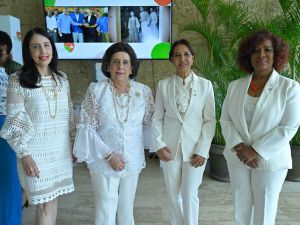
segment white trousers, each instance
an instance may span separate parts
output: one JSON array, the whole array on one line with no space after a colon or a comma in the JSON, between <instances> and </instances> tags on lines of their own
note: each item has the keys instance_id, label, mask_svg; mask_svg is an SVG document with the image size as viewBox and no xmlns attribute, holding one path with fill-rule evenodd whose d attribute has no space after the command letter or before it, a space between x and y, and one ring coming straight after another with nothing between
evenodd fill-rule
<instances>
[{"instance_id":1,"label":"white trousers","mask_svg":"<svg viewBox=\"0 0 300 225\"><path fill-rule=\"evenodd\" d=\"M139 175L139 174L123 178L102 176L102 175L91 174L91 179L94 196L95 214L95 225L134 225L133 211L134 201Z\"/></svg>"},{"instance_id":2,"label":"white trousers","mask_svg":"<svg viewBox=\"0 0 300 225\"><path fill-rule=\"evenodd\" d=\"M288 170L286 169L282 169L274 171L265 171L247 168L248 167L228 163L228 167L229 171L234 203L236 225L274 225L275 223L278 201L281 190Z\"/></svg>"},{"instance_id":3,"label":"white trousers","mask_svg":"<svg viewBox=\"0 0 300 225\"><path fill-rule=\"evenodd\" d=\"M192 167L189 162L182 162L182 154L175 160L167 162L161 162L162 167L168 196L169 213L172 225L198 225L199 209L199 204L198 189L202 182L203 174L206 164L206 162L203 166L196 168Z\"/></svg>"},{"instance_id":4,"label":"white trousers","mask_svg":"<svg viewBox=\"0 0 300 225\"><path fill-rule=\"evenodd\" d=\"M83 33L75 32L72 33L74 43L80 42L78 43L83 43Z\"/></svg>"}]
</instances>

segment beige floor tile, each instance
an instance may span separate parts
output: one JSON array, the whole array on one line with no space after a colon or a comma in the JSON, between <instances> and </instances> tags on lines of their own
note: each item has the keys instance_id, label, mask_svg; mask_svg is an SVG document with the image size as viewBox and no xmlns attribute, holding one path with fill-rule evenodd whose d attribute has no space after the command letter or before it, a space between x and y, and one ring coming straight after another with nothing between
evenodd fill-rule
<instances>
[{"instance_id":1,"label":"beige floor tile","mask_svg":"<svg viewBox=\"0 0 300 225\"><path fill-rule=\"evenodd\" d=\"M147 167L141 174L135 202L135 215L136 225L169 225L167 213L166 191L163 181L162 172L159 166L158 160L151 160L147 163ZM58 212L57 225L92 225L94 213L93 204L93 197L90 182L90 177L87 169L84 164L78 164L74 169L74 179L76 191L73 193L59 198L59 207ZM201 225L234 225L233 216L233 210L232 199L230 191L230 184L216 181L212 179L205 173L203 183L200 189L200 210L199 219ZM280 196L276 225L300 225L300 183L291 182L285 181L282 192ZM24 210L23 217L23 225L31 225L35 224L34 215L35 211L34 206Z\"/></svg>"}]
</instances>

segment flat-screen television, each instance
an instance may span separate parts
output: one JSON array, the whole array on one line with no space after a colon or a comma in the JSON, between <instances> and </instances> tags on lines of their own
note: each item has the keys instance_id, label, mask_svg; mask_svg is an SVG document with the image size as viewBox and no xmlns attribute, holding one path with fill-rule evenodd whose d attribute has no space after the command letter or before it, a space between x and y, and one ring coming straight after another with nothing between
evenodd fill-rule
<instances>
[{"instance_id":1,"label":"flat-screen television","mask_svg":"<svg viewBox=\"0 0 300 225\"><path fill-rule=\"evenodd\" d=\"M172 4L171 0L43 0L44 4L45 22L45 27L53 39L57 48L59 59L101 59L109 46L120 41L129 43L135 51L139 59L167 59L171 44L172 26L171 16Z\"/></svg>"}]
</instances>

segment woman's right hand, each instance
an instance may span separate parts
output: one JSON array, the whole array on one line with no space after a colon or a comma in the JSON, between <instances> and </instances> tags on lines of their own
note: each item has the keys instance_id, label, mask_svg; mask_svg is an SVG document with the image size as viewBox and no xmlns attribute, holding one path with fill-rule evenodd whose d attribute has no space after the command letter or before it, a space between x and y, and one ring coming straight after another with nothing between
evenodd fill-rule
<instances>
[{"instance_id":1,"label":"woman's right hand","mask_svg":"<svg viewBox=\"0 0 300 225\"><path fill-rule=\"evenodd\" d=\"M163 161L167 162L171 160L171 150L166 146L162 148L157 151L157 154L160 160Z\"/></svg>"},{"instance_id":2,"label":"woman's right hand","mask_svg":"<svg viewBox=\"0 0 300 225\"><path fill-rule=\"evenodd\" d=\"M108 162L113 169L117 171L120 171L124 169L126 165L125 161L124 161L120 155L115 153L110 153L113 155L108 157L110 157L110 160L109 158Z\"/></svg>"},{"instance_id":3,"label":"woman's right hand","mask_svg":"<svg viewBox=\"0 0 300 225\"><path fill-rule=\"evenodd\" d=\"M27 176L30 176L39 178L40 171L39 171L37 166L35 162L30 155L26 155L21 158L21 159L24 170Z\"/></svg>"}]
</instances>

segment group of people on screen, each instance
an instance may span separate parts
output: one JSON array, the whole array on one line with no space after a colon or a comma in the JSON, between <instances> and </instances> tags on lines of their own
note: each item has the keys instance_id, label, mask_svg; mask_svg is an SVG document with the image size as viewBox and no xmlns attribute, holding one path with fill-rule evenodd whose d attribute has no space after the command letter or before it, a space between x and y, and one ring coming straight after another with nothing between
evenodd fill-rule
<instances>
[{"instance_id":1,"label":"group of people on screen","mask_svg":"<svg viewBox=\"0 0 300 225\"><path fill-rule=\"evenodd\" d=\"M97 10L88 8L84 9L78 7L74 7L74 11L70 12L68 8L63 8L63 12L59 13L58 9L50 10L47 11L46 19L46 23L47 31L55 43L60 42L73 42L77 43L90 42L110 42L109 31L108 17L108 13L102 10L98 9Z\"/></svg>"},{"instance_id":2,"label":"group of people on screen","mask_svg":"<svg viewBox=\"0 0 300 225\"><path fill-rule=\"evenodd\" d=\"M152 146L160 160L164 178L169 216L172 225L199 225L199 219L199 200L199 190L209 155L209 151L216 125L214 92L212 82L197 74L192 68L196 55L191 43L184 39L176 40L171 47L169 58L175 69L175 73L158 82L155 99L149 87L135 80L139 69L139 64L135 52L129 44L121 42L113 44L106 50L102 62L102 71L107 79L89 85L81 106L80 119L76 125L74 121L73 108L67 74L57 68L58 57L55 45L49 33L41 28L33 28L26 33L23 42L22 52L24 65L8 72L6 65L10 60L11 41L5 32L0 31L0 91L1 95L0 110L1 126L0 137L1 152L0 175L0 225L20 225L22 218L22 187L30 205L36 206L36 225L55 225L57 215L57 197L74 192L73 173L73 165L74 161L86 163L90 173L94 204L94 225L134 225L134 202L140 174L145 166L144 145L144 131L150 129L152 133ZM279 195L288 170L292 167L291 153L289 142L295 134L300 124L299 110L300 98L300 88L298 82L282 76L279 72L286 68L288 57L288 45L283 39L266 30L259 30L248 35L240 42L237 58L237 63L240 70L248 74L230 83L222 108L220 121L226 144L224 153L228 166L233 199L236 225L275 225Z\"/></svg>"},{"instance_id":3,"label":"group of people on screen","mask_svg":"<svg viewBox=\"0 0 300 225\"><path fill-rule=\"evenodd\" d=\"M142 7L139 7L140 11L139 18L136 16L134 11L130 11L130 16L128 20L128 36L127 41L130 42L144 42L157 41L159 32L158 29L158 16L157 14L152 7L149 9L150 13Z\"/></svg>"}]
</instances>

